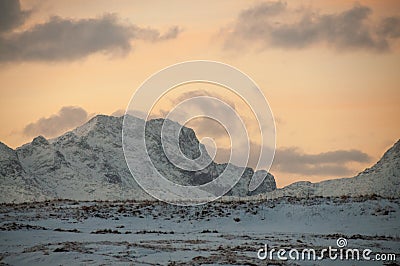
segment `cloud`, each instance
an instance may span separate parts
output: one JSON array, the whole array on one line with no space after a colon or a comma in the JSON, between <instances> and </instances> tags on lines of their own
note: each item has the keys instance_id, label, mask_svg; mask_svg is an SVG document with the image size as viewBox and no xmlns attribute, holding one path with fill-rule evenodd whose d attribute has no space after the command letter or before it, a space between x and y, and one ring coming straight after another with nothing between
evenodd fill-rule
<instances>
[{"instance_id":1,"label":"cloud","mask_svg":"<svg viewBox=\"0 0 400 266\"><path fill-rule=\"evenodd\" d=\"M183 108L177 109L180 111L174 113L172 119L180 123L185 123L188 118L201 114L209 114L211 109L213 114L209 117L203 116L195 118L195 120L189 122L191 126L199 136L206 136L221 140L230 138L227 129L231 128L231 137L240 138L239 134L243 126L239 122L238 117L245 119L244 117L241 117L236 105L234 101L223 97L215 92L209 92L205 90L197 90L183 93L170 101L172 108L178 105L183 101L192 99L190 102L190 106L186 106ZM166 117L170 111L161 110L160 115L157 116ZM202 97L200 96L209 97L212 99L203 98L197 99L195 97ZM216 120L220 118L220 122ZM227 128L225 130L224 124Z\"/></svg>"},{"instance_id":2,"label":"cloud","mask_svg":"<svg viewBox=\"0 0 400 266\"><path fill-rule=\"evenodd\" d=\"M361 49L380 52L389 50L392 42L399 37L400 25L398 17L380 19L376 25L372 24L371 17L372 11L369 7L356 4L351 8L338 13L322 14L309 8L295 9L291 9L282 1L276 2L264 2L242 11L237 18L233 25L226 34L226 40L225 45L229 48L241 48L250 45L255 45L263 49L271 47L277 47L287 49L298 49L310 47L314 45L321 44L325 45L336 50L354 50Z\"/></svg>"},{"instance_id":3,"label":"cloud","mask_svg":"<svg viewBox=\"0 0 400 266\"><path fill-rule=\"evenodd\" d=\"M197 135L202 136L212 137L218 139L224 139L229 137L228 133L224 127L223 125L222 125L217 121L211 118L207 117L199 117L194 120L190 125L195 131Z\"/></svg>"},{"instance_id":4,"label":"cloud","mask_svg":"<svg viewBox=\"0 0 400 266\"><path fill-rule=\"evenodd\" d=\"M367 154L358 150L340 150L324 152L316 154L309 154L302 152L298 147L293 147L289 148L284 148L276 149L274 159L271 167L272 171L308 176L335 176L339 177L355 173L348 165L351 163L367 163L371 161L371 157ZM269 148L264 146L262 147L257 143L250 141L250 151L247 165L240 165L238 162L246 161L247 155L247 147L243 145L241 149L242 153L238 156L238 161L232 161L232 163L242 166L246 166L254 168L258 165L257 169L266 169L270 166L267 164L269 156L274 152ZM222 147L218 147L217 150L215 160L219 163L223 163L228 161L231 152L230 148ZM264 158L260 158L262 149L263 154Z\"/></svg>"},{"instance_id":5,"label":"cloud","mask_svg":"<svg viewBox=\"0 0 400 266\"><path fill-rule=\"evenodd\" d=\"M270 156L273 154L273 150L270 148L264 146L262 150L263 154L262 153L263 158L261 158L261 145L250 140L249 143L249 147L244 144L241 145L240 151L242 151L238 156L237 154L238 161L231 161L231 163L244 167L245 166L250 167L254 169L267 169L270 165L268 164ZM231 151L231 148L218 147L216 155L216 161L219 163L228 162ZM243 162L248 160L246 165L242 165L238 162ZM246 152L249 148L249 154Z\"/></svg>"},{"instance_id":6,"label":"cloud","mask_svg":"<svg viewBox=\"0 0 400 266\"><path fill-rule=\"evenodd\" d=\"M382 20L379 27L378 32L379 35L390 38L399 38L400 36L400 16L391 16L393 17L388 17Z\"/></svg>"},{"instance_id":7,"label":"cloud","mask_svg":"<svg viewBox=\"0 0 400 266\"><path fill-rule=\"evenodd\" d=\"M0 36L0 48L2 51L0 55L0 62L21 61L69 61L81 59L95 53L99 53L115 55L126 55L132 48L132 41L137 40L143 40L151 42L161 41L176 38L180 31L179 27L173 27L163 35L156 29L140 27L132 24L124 24L120 22L115 14L106 14L100 17L74 20L53 16L47 22L35 25L29 29L21 32L15 32L6 36Z\"/></svg>"},{"instance_id":8,"label":"cloud","mask_svg":"<svg viewBox=\"0 0 400 266\"><path fill-rule=\"evenodd\" d=\"M186 105L185 108L180 108L173 113L171 119L179 123L184 124L188 118L201 114L209 113L210 110L213 110L213 114L218 117L222 118L226 121L235 121L235 113L225 107L219 102L215 101L218 99L233 109L233 111L237 111L236 106L234 101L225 98L216 93L201 89L190 91L182 93L177 96L168 98L168 104L169 108L165 109L153 109L149 117L150 119L159 118L166 118L174 108L184 101L192 99L190 102L190 106ZM195 131L198 135L211 136L217 138L225 137L227 132L216 120L208 117L196 117L195 120L190 120L189 124ZM213 100L199 99L193 99L202 96L213 98ZM237 128L240 125L236 125Z\"/></svg>"},{"instance_id":9,"label":"cloud","mask_svg":"<svg viewBox=\"0 0 400 266\"><path fill-rule=\"evenodd\" d=\"M3 0L1 1L0 2L0 33L9 31L21 25L25 22L25 20L29 15L30 11L25 11L21 10L20 2L17 0Z\"/></svg>"},{"instance_id":10,"label":"cloud","mask_svg":"<svg viewBox=\"0 0 400 266\"><path fill-rule=\"evenodd\" d=\"M164 40L173 39L177 37L180 32L181 34L182 29L177 26L173 26L175 27L172 27L165 33L157 38L160 40Z\"/></svg>"},{"instance_id":11,"label":"cloud","mask_svg":"<svg viewBox=\"0 0 400 266\"><path fill-rule=\"evenodd\" d=\"M65 106L60 109L58 113L53 115L49 117L45 117L41 118L35 122L31 123L24 127L22 133L27 136L33 137L35 136L42 135L46 137L53 137L63 133L68 130L72 129L83 124L84 123L89 120L90 116L88 114L84 109L80 107L70 106Z\"/></svg>"},{"instance_id":12,"label":"cloud","mask_svg":"<svg viewBox=\"0 0 400 266\"><path fill-rule=\"evenodd\" d=\"M262 2L255 6L254 7L243 10L239 15L240 19L244 20L250 18L259 19L264 17L265 16L274 16L280 14L286 10L287 6L288 5L284 2L280 1L275 1L277 2Z\"/></svg>"},{"instance_id":13,"label":"cloud","mask_svg":"<svg viewBox=\"0 0 400 266\"><path fill-rule=\"evenodd\" d=\"M171 102L172 106L175 106L183 101L196 97L202 96L206 96L219 99L229 106L233 109L236 110L236 106L234 102L228 99L227 99L216 93L212 93L206 90L198 89L200 90L195 90L186 92L181 94L177 97L173 99L171 99ZM202 109L206 109L209 108L202 105L200 105L198 106Z\"/></svg>"},{"instance_id":14,"label":"cloud","mask_svg":"<svg viewBox=\"0 0 400 266\"><path fill-rule=\"evenodd\" d=\"M296 147L287 148L277 149L273 165L275 169L281 172L292 173L306 175L335 176L347 175L352 173L352 170L346 165L349 163L366 163L371 161L371 157L367 154L358 150L339 150L326 152L315 154L306 154Z\"/></svg>"}]
</instances>

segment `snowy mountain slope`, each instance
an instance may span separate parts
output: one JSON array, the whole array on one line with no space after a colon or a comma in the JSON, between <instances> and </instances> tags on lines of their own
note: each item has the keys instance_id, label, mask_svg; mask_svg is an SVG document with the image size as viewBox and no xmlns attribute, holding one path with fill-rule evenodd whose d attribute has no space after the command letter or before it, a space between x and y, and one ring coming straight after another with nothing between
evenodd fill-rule
<instances>
[{"instance_id":1,"label":"snowy mountain slope","mask_svg":"<svg viewBox=\"0 0 400 266\"><path fill-rule=\"evenodd\" d=\"M0 145L0 170L1 176L0 193L0 202L17 202L57 198L81 200L112 200L135 199L153 199L140 188L132 176L127 166L122 148L121 134L123 117L117 117L98 115L83 125L54 139L48 140L41 136L37 137L30 143L24 145L14 151L2 143ZM211 162L205 169L195 172L181 170L172 165L162 150L160 134L163 119L148 121L146 134L149 138L148 150L153 163L159 171L175 182L185 185L204 184L215 178L225 169L226 165ZM247 168L233 167L235 171L245 170L242 178L238 183L228 194L232 196L246 196L271 191L276 188L274 177L265 171L260 171L256 174L263 174L268 176L257 190L250 193L247 188L254 170ZM183 153L190 158L197 158L201 152L208 156L203 145L199 143L192 129L183 127L179 140L179 144ZM171 121L167 121L172 128L180 128L179 124ZM128 117L136 123L144 123L143 119ZM146 172L145 165L140 164L136 167L142 167L141 172ZM167 135L166 140L171 142L172 136Z\"/></svg>"},{"instance_id":2,"label":"snowy mountain slope","mask_svg":"<svg viewBox=\"0 0 400 266\"><path fill-rule=\"evenodd\" d=\"M15 151L4 144L0 142L0 171L1 197L2 201L6 201L11 202L15 201L18 202L26 200L31 201L37 199L44 199L43 195L37 187L36 181L34 177L31 177L26 173L18 159L16 151Z\"/></svg>"},{"instance_id":3,"label":"snowy mountain slope","mask_svg":"<svg viewBox=\"0 0 400 266\"><path fill-rule=\"evenodd\" d=\"M374 166L365 170L354 177L329 180L317 183L305 182L297 182L282 189L279 189L270 193L272 197L290 196L297 197L322 196L326 197L331 196L349 196L372 195L374 194L382 197L399 198L400 196L400 139L392 146Z\"/></svg>"},{"instance_id":4,"label":"snowy mountain slope","mask_svg":"<svg viewBox=\"0 0 400 266\"><path fill-rule=\"evenodd\" d=\"M40 136L35 138L32 143L26 144L16 150L19 159L28 176L36 176L37 186L47 198L64 198L82 200L90 200L125 199L125 192L133 192L138 199L146 196L132 179L126 166L120 142L120 134L116 133L122 129L117 118L110 118L103 116L98 116L79 128L50 141Z\"/></svg>"}]
</instances>

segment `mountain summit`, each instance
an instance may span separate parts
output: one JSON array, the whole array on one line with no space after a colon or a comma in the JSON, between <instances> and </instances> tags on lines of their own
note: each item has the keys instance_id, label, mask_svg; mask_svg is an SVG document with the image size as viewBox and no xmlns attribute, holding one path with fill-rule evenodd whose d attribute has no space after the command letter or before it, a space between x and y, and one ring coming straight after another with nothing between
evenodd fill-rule
<instances>
[{"instance_id":1,"label":"mountain summit","mask_svg":"<svg viewBox=\"0 0 400 266\"><path fill-rule=\"evenodd\" d=\"M123 117L118 117L98 115L83 125L56 138L48 140L41 136L34 138L32 142L24 145L14 150L0 142L0 202L12 202L35 201L50 199L99 200L153 199L140 188L131 174L126 163L122 146L122 129ZM226 168L227 164L218 164L212 161L205 169L197 171L184 171L171 164L163 151L161 141L161 127L164 121L163 119L154 119L146 122L146 135L150 138L147 147L154 166L170 180L183 185L196 185L206 183L214 179ZM239 182L226 194L232 196L247 196L261 194L277 189L274 178L270 173L262 170L256 173L267 177L255 191L248 191L248 185L255 170L248 168L234 167L240 173L244 170L242 177ZM189 158L196 158L206 149L199 142L193 130L183 126L178 142L182 152ZM141 118L129 117L139 123L145 123ZM181 127L178 123L169 121L172 126ZM146 167L140 164L136 167Z\"/></svg>"}]
</instances>

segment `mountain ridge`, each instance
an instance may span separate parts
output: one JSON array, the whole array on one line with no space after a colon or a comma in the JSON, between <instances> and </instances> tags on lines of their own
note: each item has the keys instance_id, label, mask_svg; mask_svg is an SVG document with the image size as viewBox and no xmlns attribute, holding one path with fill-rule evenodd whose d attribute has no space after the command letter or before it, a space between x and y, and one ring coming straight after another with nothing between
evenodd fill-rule
<instances>
[{"instance_id":1,"label":"mountain ridge","mask_svg":"<svg viewBox=\"0 0 400 266\"><path fill-rule=\"evenodd\" d=\"M118 117L103 115L97 115L84 124L56 138L47 139L42 136L35 137L31 142L14 149L0 142L0 202L11 202L40 201L50 199L103 200L150 200L154 199L141 189L132 176L127 166L122 149L121 133L124 116ZM269 198L290 197L304 198L311 197L330 197L375 195L383 197L400 198L400 139L382 156L376 164L353 177L327 180L316 183L304 181L296 182L283 188L277 189L274 177L263 169L255 172L267 177L258 189L252 192L247 191L250 179L254 173L254 169L234 166L234 171L243 171L242 179L225 195L236 197L265 197ZM155 167L171 181L184 185L197 185L206 183L214 179L226 168L228 164L218 164L213 162L204 169L194 172L180 170L171 165L168 158L162 153L160 131L164 122L173 127L180 127L178 123L169 120L159 119L154 119L146 122L150 131L146 131L149 141L149 155L155 162ZM182 135L180 135L179 145L185 155L192 159L198 157L201 152L206 152L205 147L198 140L193 129L182 127ZM145 123L143 119L128 116L138 123Z\"/></svg>"},{"instance_id":2,"label":"mountain ridge","mask_svg":"<svg viewBox=\"0 0 400 266\"><path fill-rule=\"evenodd\" d=\"M154 199L139 187L127 166L122 148L122 125L124 117L117 117L102 115L97 115L84 124L58 137L47 140L42 136L35 137L32 141L13 150L4 144L0 145L0 171L1 188L0 202L10 202L39 201L49 199L104 200L123 200L127 199L148 200ZM166 121L174 127L180 126L178 123L161 119L154 119L146 122L150 131L149 155L155 162L155 166L159 167L169 178L176 182L180 181L185 185L194 185L206 183L214 179L219 173L225 169L226 164L218 164L213 162L203 170L195 172L181 171L171 166L168 160L162 152L159 136L162 122ZM235 171L245 170L243 176L227 195L234 196L249 196L267 192L276 189L275 177L265 171L257 171L258 174L265 174L266 178L259 188L251 193L247 188L254 171L250 168L235 167ZM196 158L201 149L205 152L205 147L199 142L193 130L182 126L182 151L189 157ZM138 123L145 123L142 119L129 116Z\"/></svg>"}]
</instances>

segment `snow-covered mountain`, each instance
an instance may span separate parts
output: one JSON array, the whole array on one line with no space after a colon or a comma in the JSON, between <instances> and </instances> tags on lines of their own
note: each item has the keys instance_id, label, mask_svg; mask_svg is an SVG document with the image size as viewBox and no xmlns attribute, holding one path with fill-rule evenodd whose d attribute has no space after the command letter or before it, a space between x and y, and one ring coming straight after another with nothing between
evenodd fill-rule
<instances>
[{"instance_id":1,"label":"snow-covered mountain","mask_svg":"<svg viewBox=\"0 0 400 266\"><path fill-rule=\"evenodd\" d=\"M36 137L33 141L14 150L0 142L0 202L10 202L39 201L47 199L102 200L153 199L140 188L128 169L122 148L122 140L121 136L123 117L118 117L98 115L83 125L54 139L48 140L41 136ZM266 176L265 180L255 191L249 192L248 185L254 172L251 168L232 167L234 172L240 173L244 170L242 177L232 190L228 192L227 196L245 197L252 196L274 198L288 196L300 198L318 196L344 196L376 195L384 197L400 198L400 139L374 166L365 170L354 177L330 180L317 183L305 182L297 182L281 189L276 189L275 179L271 174L262 170L255 173ZM161 128L164 122L174 130L181 127L178 123L169 120L155 119L147 122L146 134L148 138L147 147L154 166L167 178L181 185L194 185L206 183L216 178L228 165L211 162L205 169L197 171L187 171L178 168L171 163L163 151L161 141ZM179 145L182 152L188 158L196 158L201 154L209 158L204 146L200 144L193 130L183 126L179 139ZM146 123L141 119L129 116L136 123ZM173 136L166 135L164 140L170 143ZM145 167L143 164L136 167Z\"/></svg>"},{"instance_id":2,"label":"snow-covered mountain","mask_svg":"<svg viewBox=\"0 0 400 266\"><path fill-rule=\"evenodd\" d=\"M152 198L141 189L132 176L127 166L123 152L121 136L123 117L118 117L98 115L83 125L54 139L48 140L41 136L36 137L33 141L14 150L0 142L0 202L16 202L52 199L99 200L150 199ZM146 134L150 139L148 146L149 154L155 167L168 178L183 185L193 185L207 183L219 175L225 168L227 164L219 164L212 162L203 170L195 171L184 171L172 165L163 152L160 135L163 119L155 119L147 122ZM264 182L254 191L248 192L248 185L254 172L251 168L243 168L234 166L234 170L240 172L244 170L242 177L233 189L227 193L231 196L249 196L268 192L276 189L274 177L265 171L257 171L257 174L266 175ZM189 158L197 158L200 153L206 152L204 146L200 144L193 130L183 126L179 140L179 144L183 154ZM180 128L181 126L177 123L167 120L169 126ZM139 118L129 117L137 123L145 123ZM136 167L147 167L142 164Z\"/></svg>"},{"instance_id":3,"label":"snow-covered mountain","mask_svg":"<svg viewBox=\"0 0 400 266\"><path fill-rule=\"evenodd\" d=\"M390 198L400 198L400 140L398 140L383 156L375 165L365 170L354 177L329 180L317 183L305 182L296 182L282 189L278 189L270 193L270 196L275 197L290 196L299 198L321 196L326 197L349 196L356 196L375 195Z\"/></svg>"},{"instance_id":4,"label":"snow-covered mountain","mask_svg":"<svg viewBox=\"0 0 400 266\"><path fill-rule=\"evenodd\" d=\"M39 200L44 199L43 195L37 185L34 179L29 177L18 159L17 152L0 142L0 202L17 202Z\"/></svg>"}]
</instances>

